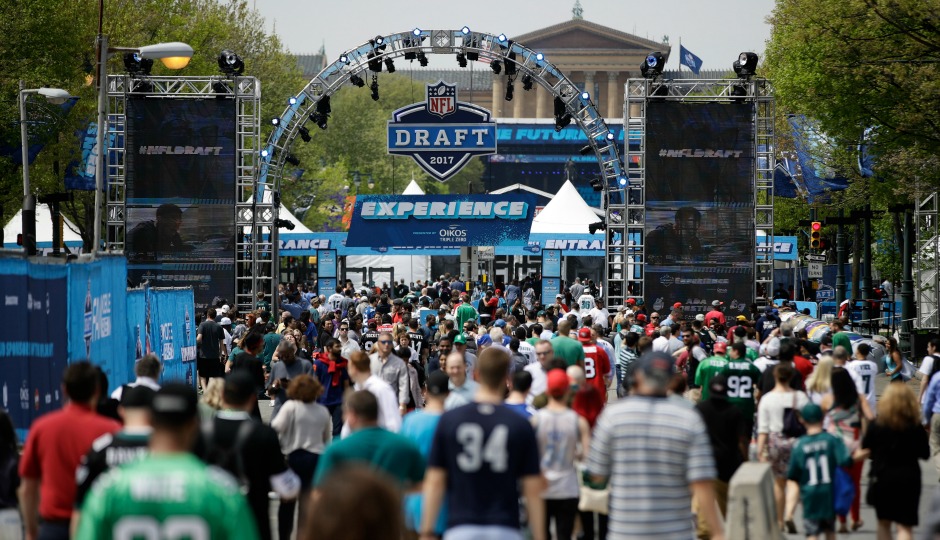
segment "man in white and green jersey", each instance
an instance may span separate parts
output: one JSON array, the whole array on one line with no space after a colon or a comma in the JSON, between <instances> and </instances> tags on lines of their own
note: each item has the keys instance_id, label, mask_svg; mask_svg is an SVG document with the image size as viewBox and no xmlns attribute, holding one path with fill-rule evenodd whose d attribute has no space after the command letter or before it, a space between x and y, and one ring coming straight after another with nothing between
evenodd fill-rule
<instances>
[{"instance_id":1,"label":"man in white and green jersey","mask_svg":"<svg viewBox=\"0 0 940 540\"><path fill-rule=\"evenodd\" d=\"M754 388L762 373L747 357L747 346L742 342L737 342L728 346L729 358L726 366L720 372L728 378L728 401L740 409L747 424L749 434L753 431L755 409Z\"/></svg>"},{"instance_id":2,"label":"man in white and green jersey","mask_svg":"<svg viewBox=\"0 0 940 540\"><path fill-rule=\"evenodd\" d=\"M109 472L97 482L87 498L83 508L77 536L78 540L121 540L140 537L152 538L257 539L257 529L247 503L234 478L223 470L207 466L189 452L198 432L197 395L190 386L173 383L162 387L154 397L152 405L153 430L149 444L150 457Z\"/></svg>"},{"instance_id":3,"label":"man in white and green jersey","mask_svg":"<svg viewBox=\"0 0 940 540\"><path fill-rule=\"evenodd\" d=\"M701 401L706 401L709 397L709 384L712 378L723 370L728 365L728 360L725 355L727 350L727 344L724 342L716 342L713 346L713 350L714 356L709 357L699 363L695 375L695 384L701 388Z\"/></svg>"}]
</instances>

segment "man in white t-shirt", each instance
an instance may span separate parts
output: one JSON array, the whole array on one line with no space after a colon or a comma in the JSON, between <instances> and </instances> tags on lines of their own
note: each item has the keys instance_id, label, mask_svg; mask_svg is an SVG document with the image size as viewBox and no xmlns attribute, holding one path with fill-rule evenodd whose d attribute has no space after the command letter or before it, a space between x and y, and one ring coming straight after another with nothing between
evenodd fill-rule
<instances>
[{"instance_id":1,"label":"man in white t-shirt","mask_svg":"<svg viewBox=\"0 0 940 540\"><path fill-rule=\"evenodd\" d=\"M859 343L856 350L854 358L845 365L846 369L850 372L855 372L861 380L863 388L859 392L865 396L873 413L876 409L875 378L879 371L876 363L868 358L872 348L866 343Z\"/></svg>"},{"instance_id":2,"label":"man in white t-shirt","mask_svg":"<svg viewBox=\"0 0 940 540\"><path fill-rule=\"evenodd\" d=\"M537 362L527 365L524 369L532 375L532 382L526 399L526 403L531 405L535 397L544 393L547 388L547 372L550 368L553 358L553 349L551 343L547 340L541 340L535 343L535 349Z\"/></svg>"},{"instance_id":3,"label":"man in white t-shirt","mask_svg":"<svg viewBox=\"0 0 940 540\"><path fill-rule=\"evenodd\" d=\"M927 355L924 357L918 370L921 375L920 380L919 402L923 404L925 400L925 391L930 381L930 377L933 372L934 363L937 359L937 355L940 350L940 338L932 338L927 345Z\"/></svg>"},{"instance_id":4,"label":"man in white t-shirt","mask_svg":"<svg viewBox=\"0 0 940 540\"><path fill-rule=\"evenodd\" d=\"M606 332L609 327L609 323L610 311L604 306L604 301L600 299L595 299L593 308L589 312L596 324L600 324Z\"/></svg>"}]
</instances>

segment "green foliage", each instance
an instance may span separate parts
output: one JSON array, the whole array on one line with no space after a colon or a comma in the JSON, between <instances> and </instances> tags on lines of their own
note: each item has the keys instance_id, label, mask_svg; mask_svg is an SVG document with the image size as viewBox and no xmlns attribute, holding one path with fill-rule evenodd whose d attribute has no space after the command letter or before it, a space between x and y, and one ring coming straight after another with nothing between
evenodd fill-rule
<instances>
[{"instance_id":1,"label":"green foliage","mask_svg":"<svg viewBox=\"0 0 940 540\"><path fill-rule=\"evenodd\" d=\"M778 0L771 19L772 33L767 49L764 74L773 80L780 109L788 113L801 113L819 121L821 129L834 140L831 167L848 174L856 168L856 146L866 128L875 127L874 142L878 155L877 174L886 182L881 185L852 186L844 200L848 205L900 193L905 199L918 192L935 190L940 183L940 128L940 57L940 21L937 10L921 0Z\"/></svg>"},{"instance_id":2,"label":"green foliage","mask_svg":"<svg viewBox=\"0 0 940 540\"><path fill-rule=\"evenodd\" d=\"M902 275L902 264L901 253L903 238L896 238L898 231L895 215L886 214L880 219L872 219L872 233L874 243L872 253L873 267L883 279L887 277L894 282L900 282Z\"/></svg>"}]
</instances>

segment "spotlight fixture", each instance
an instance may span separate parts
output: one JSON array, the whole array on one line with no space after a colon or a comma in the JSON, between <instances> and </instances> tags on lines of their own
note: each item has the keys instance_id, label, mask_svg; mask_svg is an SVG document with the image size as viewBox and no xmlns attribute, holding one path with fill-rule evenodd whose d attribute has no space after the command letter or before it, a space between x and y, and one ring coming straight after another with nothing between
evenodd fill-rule
<instances>
[{"instance_id":1,"label":"spotlight fixture","mask_svg":"<svg viewBox=\"0 0 940 540\"><path fill-rule=\"evenodd\" d=\"M428 63L428 60L424 52L418 52L417 54L417 58L421 67L427 67Z\"/></svg>"},{"instance_id":2,"label":"spotlight fixture","mask_svg":"<svg viewBox=\"0 0 940 540\"><path fill-rule=\"evenodd\" d=\"M345 54L344 54L339 57L339 61L345 64L347 64L349 63L348 56Z\"/></svg>"},{"instance_id":3,"label":"spotlight fixture","mask_svg":"<svg viewBox=\"0 0 940 540\"><path fill-rule=\"evenodd\" d=\"M585 91L581 93L581 99L586 101L590 101L590 96L589 92Z\"/></svg>"},{"instance_id":4,"label":"spotlight fixture","mask_svg":"<svg viewBox=\"0 0 940 540\"><path fill-rule=\"evenodd\" d=\"M594 178L590 180L590 184L593 190L597 192L603 191L603 185L602 181L598 178Z\"/></svg>"},{"instance_id":5,"label":"spotlight fixture","mask_svg":"<svg viewBox=\"0 0 940 540\"><path fill-rule=\"evenodd\" d=\"M293 96L291 96L288 100L288 104L291 106L295 105L297 102L297 98Z\"/></svg>"},{"instance_id":6,"label":"spotlight fixture","mask_svg":"<svg viewBox=\"0 0 940 540\"><path fill-rule=\"evenodd\" d=\"M393 60L390 58L386 58L384 61L385 66L388 73L394 73L395 71L395 66Z\"/></svg>"},{"instance_id":7,"label":"spotlight fixture","mask_svg":"<svg viewBox=\"0 0 940 540\"><path fill-rule=\"evenodd\" d=\"M527 91L531 90L533 86L533 82L532 77L528 74L523 74L521 81L523 86L523 90Z\"/></svg>"},{"instance_id":8,"label":"spotlight fixture","mask_svg":"<svg viewBox=\"0 0 940 540\"><path fill-rule=\"evenodd\" d=\"M586 145L579 150L580 155L585 156L590 154L594 152L594 148L590 145Z\"/></svg>"},{"instance_id":9,"label":"spotlight fixture","mask_svg":"<svg viewBox=\"0 0 940 540\"><path fill-rule=\"evenodd\" d=\"M613 141L615 138L614 134L612 132L608 132L606 136L606 139L609 141Z\"/></svg>"},{"instance_id":10,"label":"spotlight fixture","mask_svg":"<svg viewBox=\"0 0 940 540\"><path fill-rule=\"evenodd\" d=\"M300 161L297 157L292 154L287 154L285 158L285 161L290 164L296 167L300 165Z\"/></svg>"},{"instance_id":11,"label":"spotlight fixture","mask_svg":"<svg viewBox=\"0 0 940 540\"><path fill-rule=\"evenodd\" d=\"M382 62L380 58L377 58L375 52L370 52L367 56L368 62L367 60L369 70L375 73L381 72L382 66Z\"/></svg>"},{"instance_id":12,"label":"spotlight fixture","mask_svg":"<svg viewBox=\"0 0 940 540\"><path fill-rule=\"evenodd\" d=\"M406 51L403 56L405 60L407 60L411 61L417 59L417 54L419 54L415 51ZM409 44L405 45L408 46L412 46ZM408 41L407 38L406 40L402 40L404 41Z\"/></svg>"},{"instance_id":13,"label":"spotlight fixture","mask_svg":"<svg viewBox=\"0 0 940 540\"><path fill-rule=\"evenodd\" d=\"M216 81L212 83L213 92L216 93L218 98L222 98L231 93L231 89L224 83L220 81Z\"/></svg>"},{"instance_id":14,"label":"spotlight fixture","mask_svg":"<svg viewBox=\"0 0 940 540\"><path fill-rule=\"evenodd\" d=\"M415 28L412 32L413 35L417 37L422 37L422 33L421 29L417 28Z\"/></svg>"},{"instance_id":15,"label":"spotlight fixture","mask_svg":"<svg viewBox=\"0 0 940 540\"><path fill-rule=\"evenodd\" d=\"M280 122L280 118L276 117L275 117L271 119L271 124L274 126L279 126Z\"/></svg>"},{"instance_id":16,"label":"spotlight fixture","mask_svg":"<svg viewBox=\"0 0 940 540\"><path fill-rule=\"evenodd\" d=\"M355 74L350 77L350 82L357 87L361 88L365 86L365 82L359 75Z\"/></svg>"},{"instance_id":17,"label":"spotlight fixture","mask_svg":"<svg viewBox=\"0 0 940 540\"><path fill-rule=\"evenodd\" d=\"M497 39L500 44L505 44L508 40L507 36L502 33L498 35Z\"/></svg>"},{"instance_id":18,"label":"spotlight fixture","mask_svg":"<svg viewBox=\"0 0 940 540\"><path fill-rule=\"evenodd\" d=\"M540 62L544 60L544 55L541 53L537 53L536 56L536 60Z\"/></svg>"},{"instance_id":19,"label":"spotlight fixture","mask_svg":"<svg viewBox=\"0 0 940 540\"><path fill-rule=\"evenodd\" d=\"M512 76L516 74L516 62L515 64L516 56L516 52L510 51L507 55L504 62L505 66L505 72L507 76Z\"/></svg>"},{"instance_id":20,"label":"spotlight fixture","mask_svg":"<svg viewBox=\"0 0 940 540\"><path fill-rule=\"evenodd\" d=\"M463 46L468 49L466 53L468 60L475 61L479 61L479 52L475 50L479 47L479 36L475 33L471 33L466 35L463 41Z\"/></svg>"},{"instance_id":21,"label":"spotlight fixture","mask_svg":"<svg viewBox=\"0 0 940 540\"><path fill-rule=\"evenodd\" d=\"M302 126L298 127L298 132L302 140L306 143L311 141L311 136L309 131L306 127Z\"/></svg>"},{"instance_id":22,"label":"spotlight fixture","mask_svg":"<svg viewBox=\"0 0 940 540\"><path fill-rule=\"evenodd\" d=\"M123 57L125 68L127 72L133 75L149 75L151 71L154 62L153 59L144 58L137 52L127 52Z\"/></svg>"},{"instance_id":23,"label":"spotlight fixture","mask_svg":"<svg viewBox=\"0 0 940 540\"><path fill-rule=\"evenodd\" d=\"M588 228L590 234L594 234L601 230L606 230L606 225L603 221L589 224Z\"/></svg>"},{"instance_id":24,"label":"spotlight fixture","mask_svg":"<svg viewBox=\"0 0 940 540\"><path fill-rule=\"evenodd\" d=\"M229 76L241 75L244 71L244 63L239 55L232 51L227 49L220 52L218 59L218 65L222 73Z\"/></svg>"},{"instance_id":25,"label":"spotlight fixture","mask_svg":"<svg viewBox=\"0 0 940 540\"><path fill-rule=\"evenodd\" d=\"M328 119L331 113L330 96L323 96L317 103L315 112L310 114L310 118L321 130L326 130L328 126Z\"/></svg>"},{"instance_id":26,"label":"spotlight fixture","mask_svg":"<svg viewBox=\"0 0 940 540\"><path fill-rule=\"evenodd\" d=\"M752 52L742 52L733 64L733 69L739 78L746 79L755 74L758 61L758 55Z\"/></svg>"},{"instance_id":27,"label":"spotlight fixture","mask_svg":"<svg viewBox=\"0 0 940 540\"><path fill-rule=\"evenodd\" d=\"M270 154L268 149L262 149L260 152L260 156L263 158L267 158Z\"/></svg>"},{"instance_id":28,"label":"spotlight fixture","mask_svg":"<svg viewBox=\"0 0 940 540\"><path fill-rule=\"evenodd\" d=\"M748 96L748 91L745 84L733 84L730 89L730 96L732 97L732 101L742 101Z\"/></svg>"},{"instance_id":29,"label":"spotlight fixture","mask_svg":"<svg viewBox=\"0 0 940 540\"><path fill-rule=\"evenodd\" d=\"M468 26L463 26L461 29L461 33L464 35L466 35L470 34L470 30Z\"/></svg>"},{"instance_id":30,"label":"spotlight fixture","mask_svg":"<svg viewBox=\"0 0 940 540\"><path fill-rule=\"evenodd\" d=\"M317 103L316 108L317 112L328 117L331 112L331 99L329 95L325 95Z\"/></svg>"},{"instance_id":31,"label":"spotlight fixture","mask_svg":"<svg viewBox=\"0 0 940 540\"><path fill-rule=\"evenodd\" d=\"M665 60L663 55L660 51L650 52L640 67L641 73L644 78L653 79L661 75L665 65Z\"/></svg>"},{"instance_id":32,"label":"spotlight fixture","mask_svg":"<svg viewBox=\"0 0 940 540\"><path fill-rule=\"evenodd\" d=\"M559 132L566 127L571 123L572 118L570 114L565 113L564 115L555 118L555 128L556 132Z\"/></svg>"},{"instance_id":33,"label":"spotlight fixture","mask_svg":"<svg viewBox=\"0 0 940 540\"><path fill-rule=\"evenodd\" d=\"M468 67L467 66L467 59L463 52L457 52L456 57L459 67L464 68Z\"/></svg>"},{"instance_id":34,"label":"spotlight fixture","mask_svg":"<svg viewBox=\"0 0 940 540\"><path fill-rule=\"evenodd\" d=\"M494 74L499 75L502 69L502 66L499 60L493 60L490 64L490 66Z\"/></svg>"},{"instance_id":35,"label":"spotlight fixture","mask_svg":"<svg viewBox=\"0 0 940 540\"><path fill-rule=\"evenodd\" d=\"M319 113L315 112L309 115L310 120L322 130L326 130L328 126L328 117Z\"/></svg>"},{"instance_id":36,"label":"spotlight fixture","mask_svg":"<svg viewBox=\"0 0 940 540\"><path fill-rule=\"evenodd\" d=\"M618 183L621 187L625 187L627 185L627 181L628 181L626 176L621 176L619 177L618 178Z\"/></svg>"},{"instance_id":37,"label":"spotlight fixture","mask_svg":"<svg viewBox=\"0 0 940 540\"><path fill-rule=\"evenodd\" d=\"M132 81L131 89L131 93L145 94L154 93L154 85L151 80L145 79L136 79Z\"/></svg>"},{"instance_id":38,"label":"spotlight fixture","mask_svg":"<svg viewBox=\"0 0 940 540\"><path fill-rule=\"evenodd\" d=\"M377 36L369 42L372 44L373 48L378 50L383 51L387 48L387 44L382 36Z\"/></svg>"},{"instance_id":39,"label":"spotlight fixture","mask_svg":"<svg viewBox=\"0 0 940 540\"><path fill-rule=\"evenodd\" d=\"M514 85L512 79L509 79L506 86L505 101L512 101L514 92Z\"/></svg>"},{"instance_id":40,"label":"spotlight fixture","mask_svg":"<svg viewBox=\"0 0 940 540\"><path fill-rule=\"evenodd\" d=\"M370 87L371 91L371 98L375 101L379 101L380 98L379 93L379 87L377 79L377 76L373 75L372 80Z\"/></svg>"}]
</instances>

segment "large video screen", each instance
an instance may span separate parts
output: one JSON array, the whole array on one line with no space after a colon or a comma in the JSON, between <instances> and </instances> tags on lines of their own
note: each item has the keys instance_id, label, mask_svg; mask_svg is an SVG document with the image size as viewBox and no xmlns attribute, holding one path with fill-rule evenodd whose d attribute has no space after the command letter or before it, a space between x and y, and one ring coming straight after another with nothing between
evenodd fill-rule
<instances>
[{"instance_id":1,"label":"large video screen","mask_svg":"<svg viewBox=\"0 0 940 540\"><path fill-rule=\"evenodd\" d=\"M708 311L713 300L724 301L726 316L745 313L754 296L755 219L754 214L754 105L743 103L700 103L650 102L647 106L646 150L645 301L655 311L667 309L676 302L683 302L686 319Z\"/></svg>"},{"instance_id":2,"label":"large video screen","mask_svg":"<svg viewBox=\"0 0 940 540\"><path fill-rule=\"evenodd\" d=\"M236 109L234 99L170 99L132 98L127 100L126 209L126 236L125 251L128 258L128 279L134 283L149 281L152 286L193 286L197 309L204 309L216 295L233 301L234 290L236 141Z\"/></svg>"}]
</instances>

